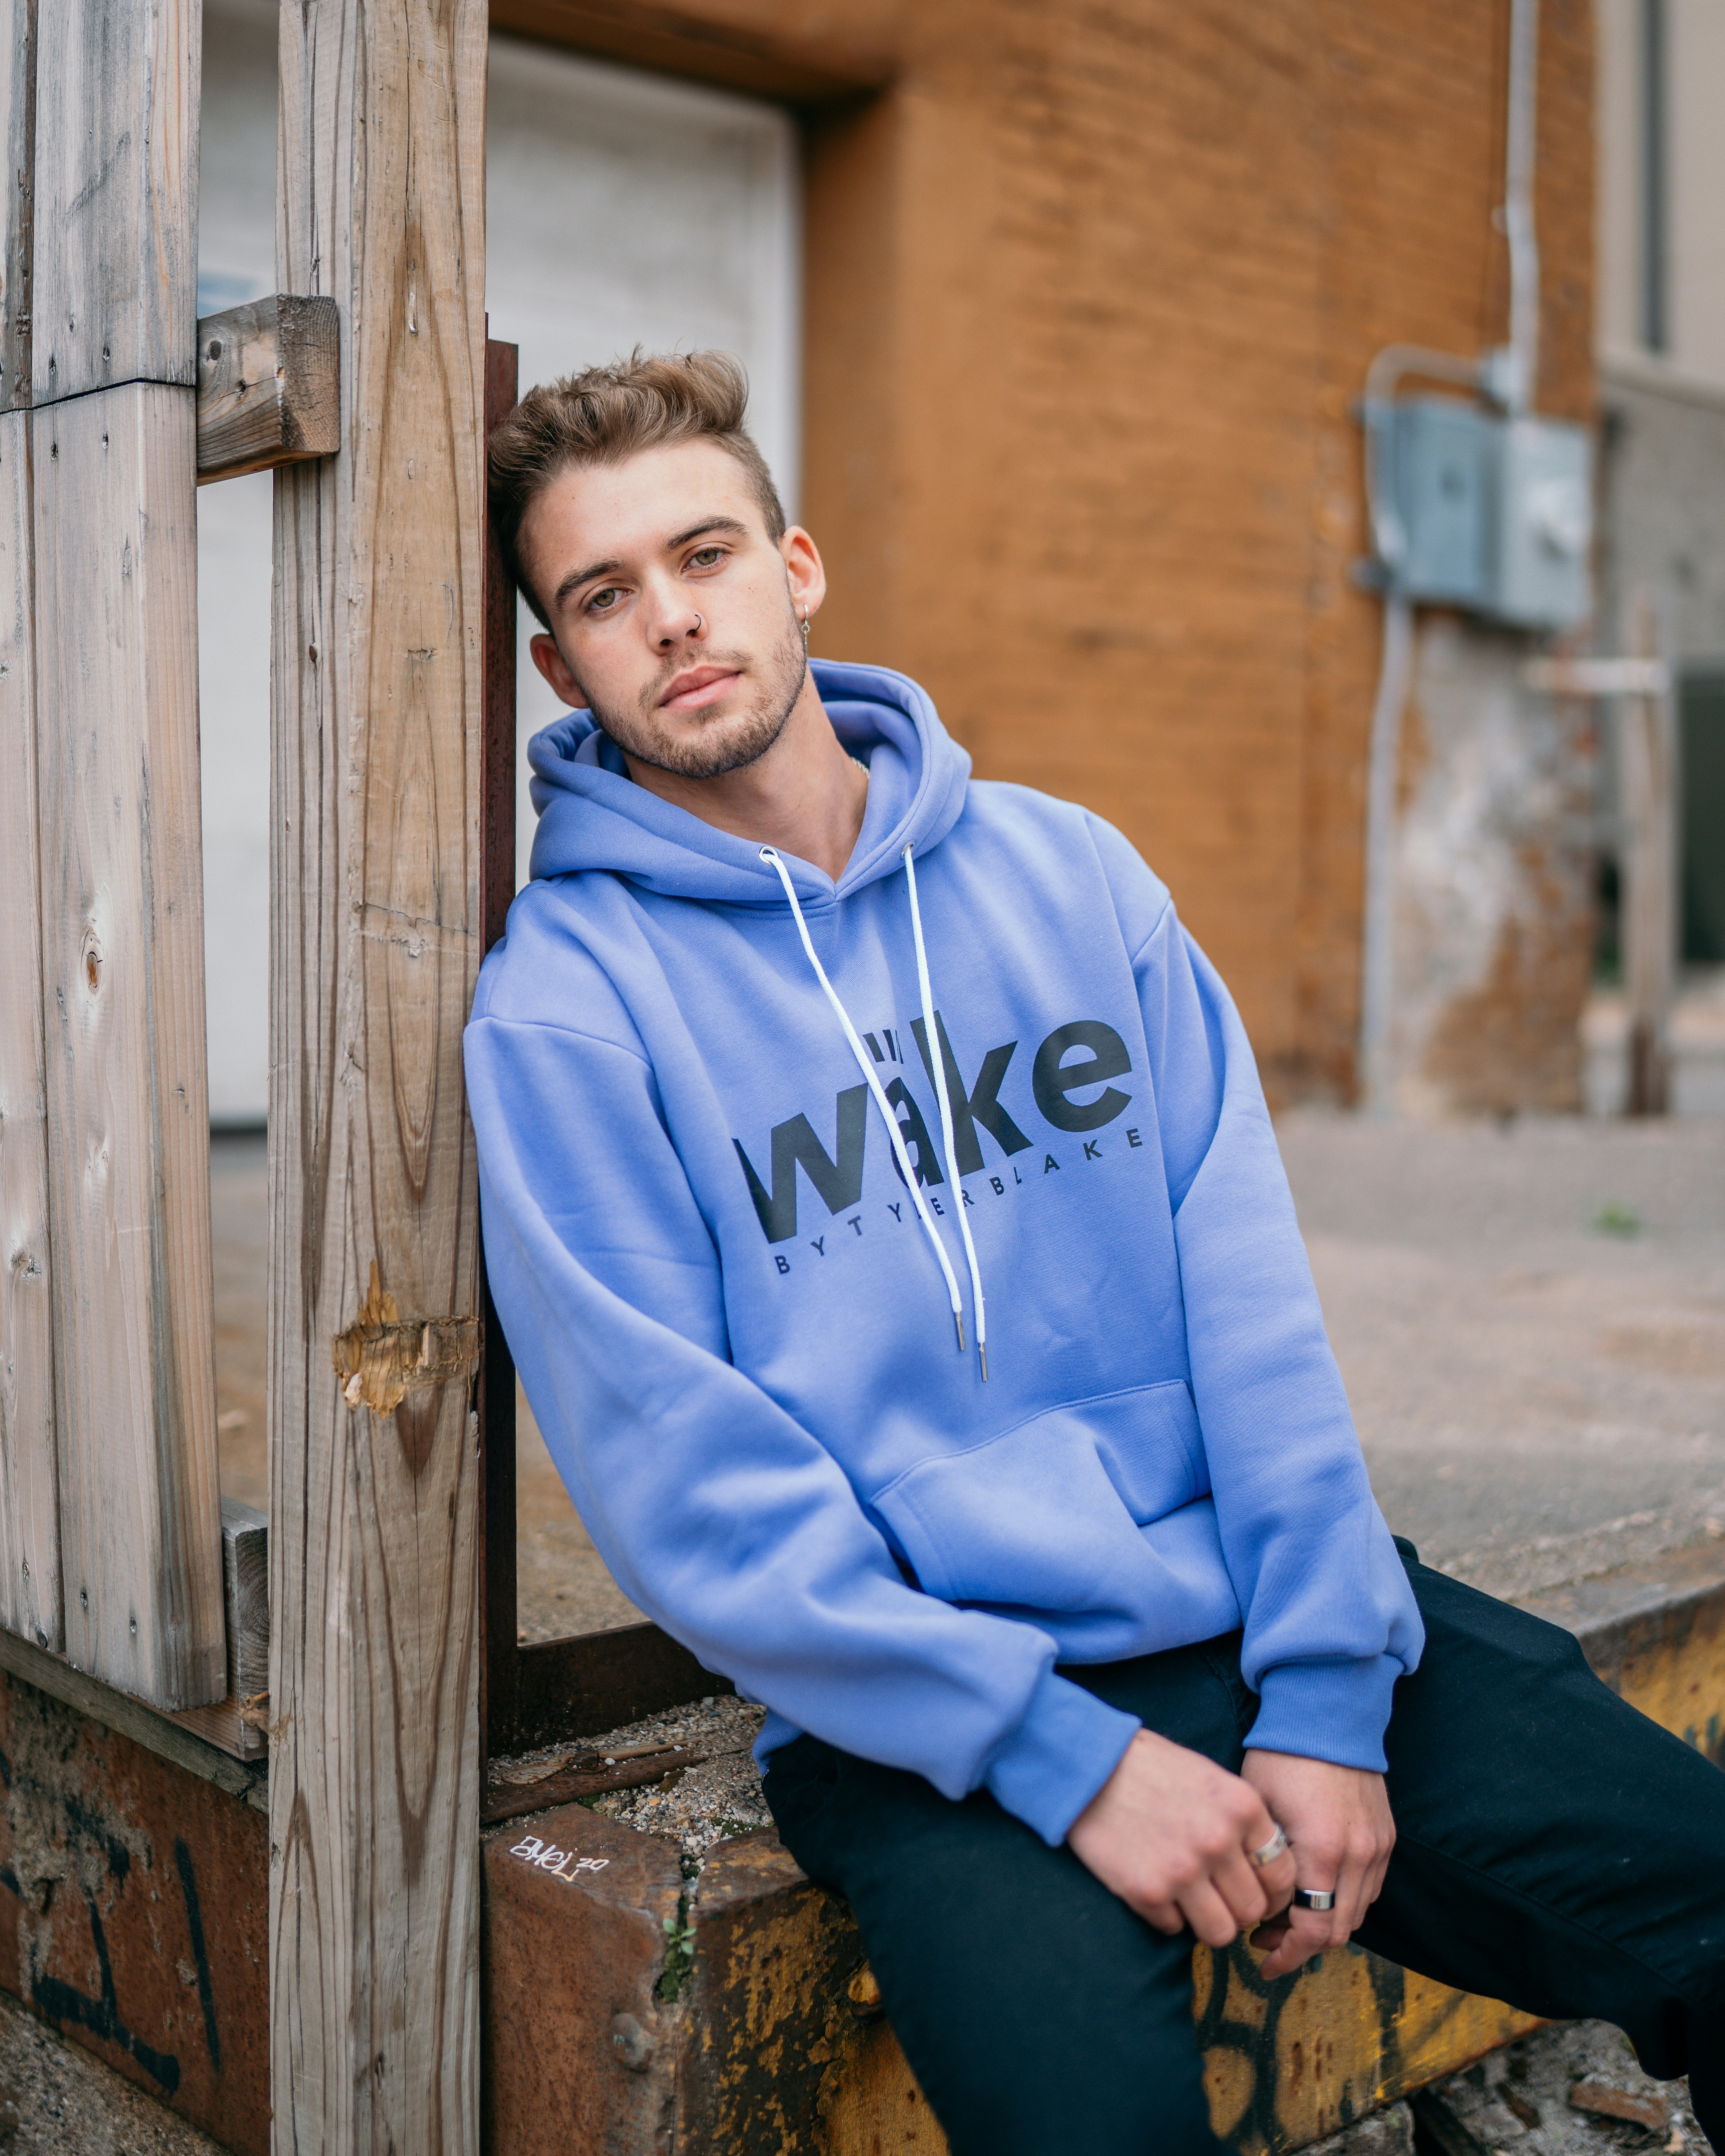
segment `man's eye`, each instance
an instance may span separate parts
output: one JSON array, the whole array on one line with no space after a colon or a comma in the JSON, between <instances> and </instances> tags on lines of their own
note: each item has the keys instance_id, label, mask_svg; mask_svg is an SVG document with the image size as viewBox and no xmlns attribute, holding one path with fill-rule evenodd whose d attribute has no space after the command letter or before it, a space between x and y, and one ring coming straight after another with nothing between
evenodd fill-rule
<instances>
[{"instance_id":1,"label":"man's eye","mask_svg":"<svg viewBox=\"0 0 1725 2156\"><path fill-rule=\"evenodd\" d=\"M691 557L691 565L700 567L713 566L723 557L724 550L717 546L710 546L698 550Z\"/></svg>"},{"instance_id":2,"label":"man's eye","mask_svg":"<svg viewBox=\"0 0 1725 2156\"><path fill-rule=\"evenodd\" d=\"M605 588L591 595L588 602L588 611L608 611L613 609L621 594L616 588Z\"/></svg>"}]
</instances>

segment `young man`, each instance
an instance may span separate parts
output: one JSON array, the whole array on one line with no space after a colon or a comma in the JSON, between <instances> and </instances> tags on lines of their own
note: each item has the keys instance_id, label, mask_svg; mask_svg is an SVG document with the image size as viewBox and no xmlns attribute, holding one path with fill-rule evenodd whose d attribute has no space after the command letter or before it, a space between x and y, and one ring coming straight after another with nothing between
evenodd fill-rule
<instances>
[{"instance_id":1,"label":"young man","mask_svg":"<svg viewBox=\"0 0 1725 2156\"><path fill-rule=\"evenodd\" d=\"M1013 785L978 783L916 685L883 669L805 661L807 627L826 589L815 542L784 516L744 424L740 373L711 354L634 361L532 392L492 438L492 483L504 547L541 623L535 663L572 711L533 741L533 874L483 972L466 1045L491 1284L542 1430L594 1542L631 1599L770 1712L757 1747L779 1831L803 1867L851 1900L893 2024L957 2156L1207 2151L1211 2142L1191 2014L1190 1946L1255 1931L1272 1978L1351 1936L1414 1969L1551 2016L1602 2015L1628 2029L1652 2072L1690 2071L1702 2121L1725 2134L1725 1779L1595 1682L1569 1637L1429 1571L1392 1541L1372 1500L1245 1034L1224 988L1133 849L1096 815Z\"/></svg>"}]
</instances>

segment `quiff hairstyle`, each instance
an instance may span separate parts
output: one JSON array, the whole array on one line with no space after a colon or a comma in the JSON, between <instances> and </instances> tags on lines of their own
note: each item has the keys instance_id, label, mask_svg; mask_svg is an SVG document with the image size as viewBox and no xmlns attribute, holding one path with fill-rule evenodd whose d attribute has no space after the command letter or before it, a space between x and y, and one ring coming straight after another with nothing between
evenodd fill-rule
<instances>
[{"instance_id":1,"label":"quiff hairstyle","mask_svg":"<svg viewBox=\"0 0 1725 2156\"><path fill-rule=\"evenodd\" d=\"M748 382L740 362L723 352L644 355L638 346L628 359L585 370L531 390L489 436L488 452L491 515L506 564L542 627L551 627L542 600L525 573L519 551L520 530L533 500L569 470L615 464L648 449L698 439L708 439L737 459L748 476L772 540L778 541L787 529L784 511L766 462L744 426Z\"/></svg>"}]
</instances>

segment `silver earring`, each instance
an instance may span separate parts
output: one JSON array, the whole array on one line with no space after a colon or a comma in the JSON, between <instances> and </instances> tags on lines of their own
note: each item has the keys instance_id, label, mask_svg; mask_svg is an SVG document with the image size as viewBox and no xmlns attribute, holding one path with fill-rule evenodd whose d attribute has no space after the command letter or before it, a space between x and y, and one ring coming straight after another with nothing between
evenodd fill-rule
<instances>
[{"instance_id":1,"label":"silver earring","mask_svg":"<svg viewBox=\"0 0 1725 2156\"><path fill-rule=\"evenodd\" d=\"M809 623L808 609L805 605L801 619L802 635L806 656L809 649Z\"/></svg>"}]
</instances>

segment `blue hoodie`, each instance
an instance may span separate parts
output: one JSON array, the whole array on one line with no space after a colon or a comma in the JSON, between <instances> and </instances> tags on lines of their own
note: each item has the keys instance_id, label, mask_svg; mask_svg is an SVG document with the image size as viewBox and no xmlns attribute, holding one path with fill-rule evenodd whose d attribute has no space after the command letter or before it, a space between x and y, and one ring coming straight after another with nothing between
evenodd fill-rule
<instances>
[{"instance_id":1,"label":"blue hoodie","mask_svg":"<svg viewBox=\"0 0 1725 2156\"><path fill-rule=\"evenodd\" d=\"M1014 785L979 782L914 683L879 669L816 663L815 681L839 740L870 771L861 836L839 880L786 855L809 945L773 859L631 783L614 744L578 711L534 738L532 877L483 969L465 1048L491 1289L542 1431L578 1510L624 1592L697 1656L770 1708L758 1757L805 1729L852 1753L920 1773L952 1799L981 1787L1054 1845L1110 1775L1137 1725L1059 1672L1244 1630L1243 1673L1261 1702L1250 1744L1379 1770L1394 1678L1416 1665L1423 1633L1407 1580L1370 1491L1245 1033L1221 981L1178 921L1168 891L1118 833L1090 812ZM907 848L936 1019L925 1022ZM987 1309L987 1378L975 1341L977 1281ZM853 1024L855 1050L810 953ZM948 1143L933 1072L947 1079Z\"/></svg>"}]
</instances>

